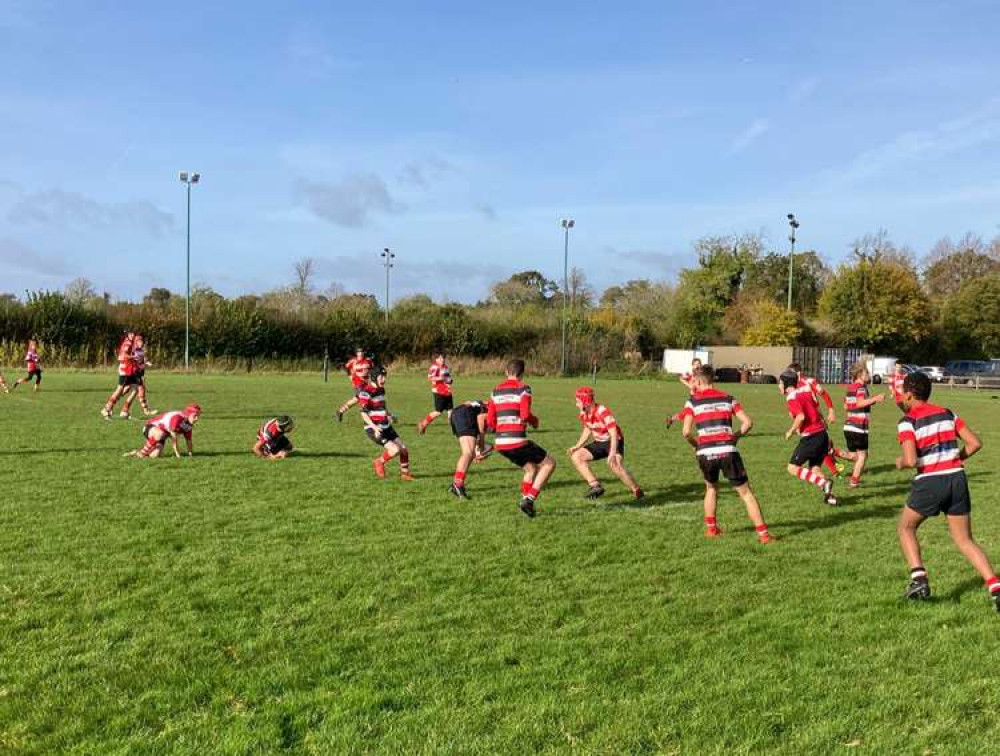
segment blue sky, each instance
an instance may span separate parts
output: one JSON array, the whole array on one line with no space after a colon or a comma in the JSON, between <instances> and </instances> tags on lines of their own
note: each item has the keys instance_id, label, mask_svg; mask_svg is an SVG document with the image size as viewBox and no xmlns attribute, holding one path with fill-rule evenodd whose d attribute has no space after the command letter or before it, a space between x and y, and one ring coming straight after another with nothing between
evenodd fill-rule
<instances>
[{"instance_id":1,"label":"blue sky","mask_svg":"<svg viewBox=\"0 0 1000 756\"><path fill-rule=\"evenodd\" d=\"M138 298L154 285L183 290L185 205L177 170L199 170L204 176L193 197L193 278L229 295L267 290L290 282L295 260L317 259L319 289L336 282L349 291L382 291L378 252L387 245L398 254L393 290L469 302L485 295L489 283L526 267L561 276L561 217L575 218L569 254L597 288L632 278L670 279L691 260L691 242L710 233L761 232L784 251L787 211L800 217L799 248L815 248L832 264L843 258L852 239L881 227L922 254L942 235L1000 234L1000 3L985 0L806 3L697 1L609 3L217 2L132 3L66 0L0 0L0 246L0 292L59 287L81 275L118 297Z\"/></svg>"}]
</instances>

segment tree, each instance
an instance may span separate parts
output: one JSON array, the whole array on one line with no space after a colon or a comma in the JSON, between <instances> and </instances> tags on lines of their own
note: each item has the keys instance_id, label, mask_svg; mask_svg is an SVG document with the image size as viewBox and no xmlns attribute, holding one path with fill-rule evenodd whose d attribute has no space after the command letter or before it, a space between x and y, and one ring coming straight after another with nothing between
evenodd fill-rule
<instances>
[{"instance_id":1,"label":"tree","mask_svg":"<svg viewBox=\"0 0 1000 756\"><path fill-rule=\"evenodd\" d=\"M944 237L935 244L925 263L923 277L924 285L931 296L946 297L956 294L965 282L984 277L1000 271L1000 250L995 251L985 244L981 238L969 232L957 244L953 244L948 237Z\"/></svg>"},{"instance_id":2,"label":"tree","mask_svg":"<svg viewBox=\"0 0 1000 756\"><path fill-rule=\"evenodd\" d=\"M914 257L912 250L905 246L899 247L890 239L887 230L881 228L876 231L868 233L856 239L851 245L854 257L858 260L893 263L904 268L915 270Z\"/></svg>"},{"instance_id":3,"label":"tree","mask_svg":"<svg viewBox=\"0 0 1000 756\"><path fill-rule=\"evenodd\" d=\"M795 253L793 264L793 309L803 313L811 313L815 311L822 290L830 276L830 271L814 250ZM789 256L772 252L754 261L747 271L744 289L753 295L759 297L765 297L779 303L787 303Z\"/></svg>"},{"instance_id":4,"label":"tree","mask_svg":"<svg viewBox=\"0 0 1000 756\"><path fill-rule=\"evenodd\" d=\"M160 287L152 287L147 295L143 299L144 304L160 309L166 309L170 303L172 295L169 289Z\"/></svg>"},{"instance_id":5,"label":"tree","mask_svg":"<svg viewBox=\"0 0 1000 756\"><path fill-rule=\"evenodd\" d=\"M749 326L742 335L740 343L746 346L793 346L797 344L802 334L802 328L795 313L769 299L757 299L751 307L749 314Z\"/></svg>"},{"instance_id":6,"label":"tree","mask_svg":"<svg viewBox=\"0 0 1000 756\"><path fill-rule=\"evenodd\" d=\"M93 283L88 279L80 277L72 280L66 286L64 290L64 296L67 302L76 305L81 305L86 303L97 296Z\"/></svg>"},{"instance_id":7,"label":"tree","mask_svg":"<svg viewBox=\"0 0 1000 756\"><path fill-rule=\"evenodd\" d=\"M505 281L494 284L491 288L491 299L498 304L511 305L540 304L549 301L558 289L555 282L545 278L540 272L531 270L514 274Z\"/></svg>"},{"instance_id":8,"label":"tree","mask_svg":"<svg viewBox=\"0 0 1000 756\"><path fill-rule=\"evenodd\" d=\"M833 276L820 298L819 313L844 345L879 350L904 350L922 341L930 334L933 312L930 303L913 270L896 262L883 259L862 259L854 265L843 264Z\"/></svg>"},{"instance_id":9,"label":"tree","mask_svg":"<svg viewBox=\"0 0 1000 756\"><path fill-rule=\"evenodd\" d=\"M569 306L572 308L588 308L593 304L594 289L587 283L584 271L580 268L574 267L569 270L568 284Z\"/></svg>"},{"instance_id":10,"label":"tree","mask_svg":"<svg viewBox=\"0 0 1000 756\"><path fill-rule=\"evenodd\" d=\"M953 353L960 352L965 356L976 356L986 358L1000 356L1000 271L967 281L956 294L947 300L942 310L942 329L946 344Z\"/></svg>"},{"instance_id":11,"label":"tree","mask_svg":"<svg viewBox=\"0 0 1000 756\"><path fill-rule=\"evenodd\" d=\"M316 268L316 261L312 258L306 257L296 262L294 266L295 278L293 285L293 291L302 297L308 297L312 290L312 280L314 276Z\"/></svg>"}]
</instances>

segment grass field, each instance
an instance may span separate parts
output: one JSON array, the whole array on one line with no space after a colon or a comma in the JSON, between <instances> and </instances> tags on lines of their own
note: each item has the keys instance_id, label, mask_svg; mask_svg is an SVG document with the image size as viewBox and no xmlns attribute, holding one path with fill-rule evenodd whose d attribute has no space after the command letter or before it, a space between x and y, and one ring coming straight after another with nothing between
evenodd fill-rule
<instances>
[{"instance_id":1,"label":"grass field","mask_svg":"<svg viewBox=\"0 0 1000 756\"><path fill-rule=\"evenodd\" d=\"M893 520L906 495L909 474L895 471L894 406L875 407L872 469L857 493L841 488L843 507L825 508L817 490L787 476L786 411L774 386L735 387L758 426L741 448L777 545L759 547L736 495L726 491L719 506L726 537L712 542L702 538L700 474L678 431L665 432L661 417L683 404L682 388L665 382L600 382L597 397L615 410L628 438L628 463L650 495L639 506L616 481L600 504L582 501L583 486L564 455L579 431L569 381L531 380L542 428L532 436L556 455L560 465L533 521L517 512L519 472L497 455L471 470L468 503L446 494L458 446L441 420L422 438L413 428L431 403L422 378L390 378L389 403L413 455L414 483L374 479L370 462L377 449L363 436L356 410L338 426L331 413L347 392L346 380L324 385L316 377L151 376L153 406L176 409L194 398L205 408L192 459L124 460L121 452L139 445L141 421L104 423L97 413L112 383L111 376L48 371L43 393L0 396L0 748L7 753L527 752L678 753L988 753L1000 738L1000 622L971 567L951 548L943 522L928 523L923 537L935 600L908 606L900 598L907 576L896 542ZM944 389L937 398L958 410L984 438L985 450L969 464L977 536L1000 563L1000 496L994 471L1000 463L1000 401ZM296 416L298 457L275 464L248 454L261 420L280 411ZM483 397L493 380L459 379L458 399Z\"/></svg>"}]
</instances>

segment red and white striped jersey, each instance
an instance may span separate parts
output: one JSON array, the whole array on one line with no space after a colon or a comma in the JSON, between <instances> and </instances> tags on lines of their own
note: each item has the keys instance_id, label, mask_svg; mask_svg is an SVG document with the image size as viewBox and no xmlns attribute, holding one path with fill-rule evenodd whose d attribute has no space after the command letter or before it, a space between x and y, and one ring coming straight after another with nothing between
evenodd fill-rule
<instances>
[{"instance_id":1,"label":"red and white striped jersey","mask_svg":"<svg viewBox=\"0 0 1000 756\"><path fill-rule=\"evenodd\" d=\"M191 438L193 428L191 424L183 413L179 411L168 411L154 417L147 424L161 429L172 434L180 434L189 439Z\"/></svg>"},{"instance_id":2,"label":"red and white striped jersey","mask_svg":"<svg viewBox=\"0 0 1000 756\"><path fill-rule=\"evenodd\" d=\"M828 407L832 408L832 401L823 386L815 377L800 375L799 381L796 388L807 388L812 396L814 401L819 405L821 399L826 403Z\"/></svg>"},{"instance_id":3,"label":"red and white striped jersey","mask_svg":"<svg viewBox=\"0 0 1000 756\"><path fill-rule=\"evenodd\" d=\"M373 364L372 360L366 357L361 358L353 358L346 363L345 367L352 378L367 379Z\"/></svg>"},{"instance_id":4,"label":"red and white striped jersey","mask_svg":"<svg viewBox=\"0 0 1000 756\"><path fill-rule=\"evenodd\" d=\"M129 339L124 339L118 349L117 355L118 365L118 376L129 376L134 375L136 369L133 356L133 342Z\"/></svg>"},{"instance_id":5,"label":"red and white striped jersey","mask_svg":"<svg viewBox=\"0 0 1000 756\"><path fill-rule=\"evenodd\" d=\"M964 421L949 409L929 404L925 404L912 408L898 424L898 439L901 445L904 441L913 441L917 446L917 474L915 479L935 475L949 474L961 471L964 467L959 454L958 431L965 426Z\"/></svg>"},{"instance_id":6,"label":"red and white striped jersey","mask_svg":"<svg viewBox=\"0 0 1000 756\"><path fill-rule=\"evenodd\" d=\"M612 428L616 428L620 441L624 441L624 434L610 410L605 405L594 404L589 411L579 413L580 422L590 430L595 441L603 443L611 440L610 432Z\"/></svg>"},{"instance_id":7,"label":"red and white striped jersey","mask_svg":"<svg viewBox=\"0 0 1000 756\"><path fill-rule=\"evenodd\" d=\"M284 436L284 432L279 428L277 418L274 418L264 423L258 431L258 439L265 442L270 443Z\"/></svg>"},{"instance_id":8,"label":"red and white striped jersey","mask_svg":"<svg viewBox=\"0 0 1000 756\"><path fill-rule=\"evenodd\" d=\"M697 445L696 454L700 456L722 456L736 451L736 436L733 430L733 416L742 410L741 404L731 396L712 388L693 392L680 414L681 417L693 417L697 433Z\"/></svg>"},{"instance_id":9,"label":"red and white striped jersey","mask_svg":"<svg viewBox=\"0 0 1000 756\"><path fill-rule=\"evenodd\" d=\"M373 424L382 429L390 427L391 422L387 408L384 388L370 382L364 384L357 393L360 410L368 415Z\"/></svg>"},{"instance_id":10,"label":"red and white striped jersey","mask_svg":"<svg viewBox=\"0 0 1000 756\"><path fill-rule=\"evenodd\" d=\"M906 376L893 373L889 379L889 387L895 402L901 402L903 397L903 382Z\"/></svg>"},{"instance_id":11,"label":"red and white striped jersey","mask_svg":"<svg viewBox=\"0 0 1000 756\"><path fill-rule=\"evenodd\" d=\"M27 365L28 372L32 372L38 369L40 360L37 352L33 349L28 349L25 358L24 358Z\"/></svg>"},{"instance_id":12,"label":"red and white striped jersey","mask_svg":"<svg viewBox=\"0 0 1000 756\"><path fill-rule=\"evenodd\" d=\"M450 396L452 393L451 385L452 381L450 369L446 364L438 365L436 362L431 364L428 373L428 378L431 383L431 387L432 393L442 396Z\"/></svg>"},{"instance_id":13,"label":"red and white striped jersey","mask_svg":"<svg viewBox=\"0 0 1000 756\"><path fill-rule=\"evenodd\" d=\"M786 395L786 399L790 416L794 418L800 413L804 415L805 419L799 430L799 436L807 436L822 432L826 429L825 423L819 412L819 406L814 395L808 387L804 386L792 390Z\"/></svg>"},{"instance_id":14,"label":"red and white striped jersey","mask_svg":"<svg viewBox=\"0 0 1000 756\"><path fill-rule=\"evenodd\" d=\"M524 384L519 379L509 379L495 386L487 405L487 424L496 431L495 446L500 451L516 449L528 443L526 426L530 421L537 422L531 412L531 404L532 396L530 387Z\"/></svg>"},{"instance_id":15,"label":"red and white striped jersey","mask_svg":"<svg viewBox=\"0 0 1000 756\"><path fill-rule=\"evenodd\" d=\"M870 395L866 384L856 382L849 385L846 391L845 404L846 414L844 426L844 431L868 434L871 409L870 405L860 407L858 402L868 400Z\"/></svg>"}]
</instances>

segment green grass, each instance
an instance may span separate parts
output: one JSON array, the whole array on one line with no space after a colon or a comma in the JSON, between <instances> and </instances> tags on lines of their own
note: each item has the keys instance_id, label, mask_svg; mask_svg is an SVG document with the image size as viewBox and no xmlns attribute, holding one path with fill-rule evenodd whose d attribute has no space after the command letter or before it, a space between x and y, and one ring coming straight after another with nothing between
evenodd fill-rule
<instances>
[{"instance_id":1,"label":"green grass","mask_svg":"<svg viewBox=\"0 0 1000 756\"><path fill-rule=\"evenodd\" d=\"M597 396L613 408L626 430L629 464L650 496L638 507L616 481L600 504L588 503L564 452L579 434L570 381L532 380L542 429L534 435L560 462L533 522L517 512L519 471L497 455L471 470L472 502L456 502L446 492L458 446L441 420L422 438L413 427L431 403L422 379L390 378L389 400L413 456L415 483L374 479L369 462L377 449L363 436L355 410L339 426L330 416L349 388L342 378L326 386L313 377L151 376L153 405L172 409L196 398L206 411L195 433L196 458L139 461L120 456L140 443L140 421L104 423L97 414L112 381L108 375L46 372L45 391L0 398L0 752L19 753L525 752L674 753L988 753L1000 735L999 617L990 609L977 576L950 545L942 522L927 523L922 540L936 598L920 606L899 599L907 576L893 529L910 477L893 469L895 407L875 407L872 469L858 493L843 492L843 508L825 508L817 491L785 474L787 414L775 387L734 387L759 425L741 449L778 545L759 547L736 495L725 492L719 512L727 536L715 542L702 538L700 476L688 448L661 420L683 402L681 386L654 382L602 381ZM998 401L944 389L937 398L956 408L982 435L987 446L969 465L977 536L1000 562ZM248 454L261 419L279 411L296 416L298 457L275 464ZM460 379L458 398L483 397L492 381Z\"/></svg>"}]
</instances>

